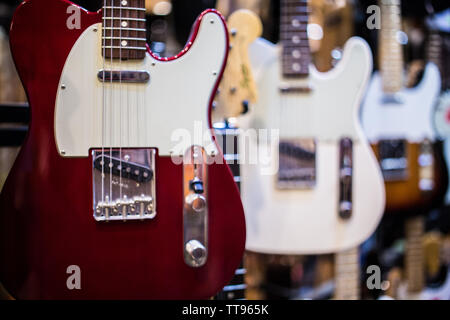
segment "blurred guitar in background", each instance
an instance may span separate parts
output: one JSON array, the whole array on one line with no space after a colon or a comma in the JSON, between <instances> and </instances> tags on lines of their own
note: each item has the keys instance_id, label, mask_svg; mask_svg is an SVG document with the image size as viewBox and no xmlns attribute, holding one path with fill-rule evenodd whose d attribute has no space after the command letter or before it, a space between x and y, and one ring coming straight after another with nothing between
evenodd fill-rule
<instances>
[{"instance_id":1,"label":"blurred guitar in background","mask_svg":"<svg viewBox=\"0 0 450 320\"><path fill-rule=\"evenodd\" d=\"M247 249L256 252L278 254L314 254L334 252L349 249L361 243L374 231L380 220L384 207L384 187L380 171L375 158L362 132L357 116L360 102L372 69L372 57L367 44L359 38L353 38L346 42L342 61L329 73L319 73L311 63L311 55L308 42L307 24L309 16L307 2L303 0L295 1L281 1L280 46L261 40L256 41L251 47L251 57L260 96L257 104L251 105L250 110L241 122L245 128L260 129L280 129L279 138L268 137L265 142L248 136L245 146L249 150L259 150L259 154L269 156L256 164L245 163L241 165L241 191L247 220Z\"/></svg>"},{"instance_id":2,"label":"blurred guitar in background","mask_svg":"<svg viewBox=\"0 0 450 320\"><path fill-rule=\"evenodd\" d=\"M436 65L432 63L427 63L422 81L415 88L404 88L403 54L401 45L398 41L397 35L401 29L401 21L400 8L398 1L382 1L382 19L379 40L379 61L381 72L376 72L372 78L362 109L362 122L364 130L372 144L380 163L386 186L386 213L425 213L440 201L447 184L447 174L442 152L442 143L437 140L431 120L433 113L434 104L439 93L441 81L439 71Z\"/></svg>"},{"instance_id":3,"label":"blurred guitar in background","mask_svg":"<svg viewBox=\"0 0 450 320\"><path fill-rule=\"evenodd\" d=\"M239 131L235 124L235 118L248 111L248 103L257 101L257 92L252 73L248 55L249 45L262 34L262 24L259 18L253 11L246 9L227 11L227 24L229 32L230 50L225 70L216 95L212 115L213 122L217 139L223 150L224 157L232 172L236 183L240 189L240 171L238 145ZM215 297L220 300L229 300L244 299L246 295L246 259L244 258L234 277L229 284L222 289ZM218 8L225 3L231 5L235 1L220 0L218 4ZM238 6L231 7L234 9Z\"/></svg>"}]
</instances>

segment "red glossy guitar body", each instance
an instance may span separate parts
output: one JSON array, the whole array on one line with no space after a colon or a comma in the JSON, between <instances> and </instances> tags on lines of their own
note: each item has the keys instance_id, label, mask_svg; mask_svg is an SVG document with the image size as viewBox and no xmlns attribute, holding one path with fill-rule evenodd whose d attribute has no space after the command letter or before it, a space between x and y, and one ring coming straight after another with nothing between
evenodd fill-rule
<instances>
[{"instance_id":1,"label":"red glossy guitar body","mask_svg":"<svg viewBox=\"0 0 450 320\"><path fill-rule=\"evenodd\" d=\"M228 166L221 164L208 165L209 222L208 259L203 267L193 268L186 265L183 258L183 167L173 163L169 157L156 157L157 216L154 220L131 222L98 223L93 219L92 158L62 158L57 151L55 142L54 121L55 100L60 76L67 57L76 40L89 25L101 22L101 14L81 11L81 30L67 30L66 25L68 1L58 0L30 0L23 3L16 11L11 30L11 47L17 68L28 95L32 116L29 133L0 196L0 281L12 296L19 299L203 299L214 295L231 279L242 258L245 242L245 221L239 193ZM81 289L69 290L66 283L69 276L66 269L72 265L80 266L81 273ZM195 41L195 30L191 39Z\"/></svg>"}]
</instances>

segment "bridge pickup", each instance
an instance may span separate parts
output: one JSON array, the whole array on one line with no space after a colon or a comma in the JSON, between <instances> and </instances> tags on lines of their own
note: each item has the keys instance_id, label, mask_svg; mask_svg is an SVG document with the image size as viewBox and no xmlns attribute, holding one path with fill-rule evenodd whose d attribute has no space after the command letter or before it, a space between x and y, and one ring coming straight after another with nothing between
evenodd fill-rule
<instances>
[{"instance_id":1,"label":"bridge pickup","mask_svg":"<svg viewBox=\"0 0 450 320\"><path fill-rule=\"evenodd\" d=\"M392 140L383 140L379 141L378 146L379 159L381 168L385 181L404 181L408 179L407 145L406 140L394 139Z\"/></svg>"},{"instance_id":2,"label":"bridge pickup","mask_svg":"<svg viewBox=\"0 0 450 320\"><path fill-rule=\"evenodd\" d=\"M98 71L98 79L102 82L109 82L132 83L146 83L150 81L150 76L149 72L145 71L119 71L103 70Z\"/></svg>"},{"instance_id":3,"label":"bridge pickup","mask_svg":"<svg viewBox=\"0 0 450 320\"><path fill-rule=\"evenodd\" d=\"M142 183L145 182L149 182L153 177L153 171L149 168L129 161L121 160L118 158L110 156L106 154L102 155L100 153L94 160L94 168L106 174L112 173L113 176L121 177ZM104 164L102 163L104 160Z\"/></svg>"},{"instance_id":4,"label":"bridge pickup","mask_svg":"<svg viewBox=\"0 0 450 320\"><path fill-rule=\"evenodd\" d=\"M310 189L314 188L316 181L316 144L314 139L290 139L288 140L281 140L279 144L279 167L276 185L278 189Z\"/></svg>"}]
</instances>

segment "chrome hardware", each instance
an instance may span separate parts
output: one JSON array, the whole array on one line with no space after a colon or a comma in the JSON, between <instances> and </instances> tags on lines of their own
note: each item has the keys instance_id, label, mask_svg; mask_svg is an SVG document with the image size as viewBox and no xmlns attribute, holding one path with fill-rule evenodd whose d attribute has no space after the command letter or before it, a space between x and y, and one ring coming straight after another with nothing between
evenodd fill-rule
<instances>
[{"instance_id":1,"label":"chrome hardware","mask_svg":"<svg viewBox=\"0 0 450 320\"><path fill-rule=\"evenodd\" d=\"M155 165L155 159L156 151L153 149L127 149L126 152L113 149L112 154L108 148L103 152L97 149L92 151L94 211L94 219L97 221L118 221L153 219L156 215L156 200Z\"/></svg>"},{"instance_id":2,"label":"chrome hardware","mask_svg":"<svg viewBox=\"0 0 450 320\"><path fill-rule=\"evenodd\" d=\"M200 213L205 210L206 206L206 200L203 196L196 194L191 194L186 197L186 204L194 211Z\"/></svg>"},{"instance_id":3,"label":"chrome hardware","mask_svg":"<svg viewBox=\"0 0 450 320\"><path fill-rule=\"evenodd\" d=\"M419 188L423 193L427 193L433 191L435 186L434 183L434 167L433 146L430 140L424 140L420 146L420 152L418 160L419 170L418 174L419 176Z\"/></svg>"},{"instance_id":4,"label":"chrome hardware","mask_svg":"<svg viewBox=\"0 0 450 320\"><path fill-rule=\"evenodd\" d=\"M206 151L201 147L197 146L193 146L186 151L183 163L184 189L183 232L184 254L184 259L186 264L191 267L199 267L205 264L207 259L208 237L208 195L207 166Z\"/></svg>"},{"instance_id":5,"label":"chrome hardware","mask_svg":"<svg viewBox=\"0 0 450 320\"><path fill-rule=\"evenodd\" d=\"M120 71L100 70L97 75L99 81L104 82L111 82L134 83L145 83L149 82L150 78L149 72L145 71Z\"/></svg>"},{"instance_id":6,"label":"chrome hardware","mask_svg":"<svg viewBox=\"0 0 450 320\"><path fill-rule=\"evenodd\" d=\"M339 216L343 219L349 219L352 214L352 188L353 166L353 141L349 138L342 138L340 141L339 170L340 168L339 177Z\"/></svg>"},{"instance_id":7,"label":"chrome hardware","mask_svg":"<svg viewBox=\"0 0 450 320\"><path fill-rule=\"evenodd\" d=\"M185 255L187 255L186 259L187 258L188 260L193 262L193 266L197 267L202 265L206 262L207 254L206 248L198 241L196 240L189 240L185 245Z\"/></svg>"},{"instance_id":8,"label":"chrome hardware","mask_svg":"<svg viewBox=\"0 0 450 320\"><path fill-rule=\"evenodd\" d=\"M402 140L381 140L378 144L378 149L380 164L385 181L403 181L408 179L408 172L407 149L407 145L406 141Z\"/></svg>"},{"instance_id":9,"label":"chrome hardware","mask_svg":"<svg viewBox=\"0 0 450 320\"><path fill-rule=\"evenodd\" d=\"M279 144L279 167L276 185L281 189L299 189L314 188L316 181L316 144L314 139L291 139L289 140L281 140Z\"/></svg>"}]
</instances>

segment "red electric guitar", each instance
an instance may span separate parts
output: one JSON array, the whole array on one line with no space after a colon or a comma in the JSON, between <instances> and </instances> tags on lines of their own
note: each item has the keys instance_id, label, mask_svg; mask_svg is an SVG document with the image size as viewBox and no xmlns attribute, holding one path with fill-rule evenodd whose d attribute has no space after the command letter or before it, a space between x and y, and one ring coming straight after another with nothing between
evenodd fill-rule
<instances>
[{"instance_id":1,"label":"red electric guitar","mask_svg":"<svg viewBox=\"0 0 450 320\"><path fill-rule=\"evenodd\" d=\"M198 19L185 49L173 58L160 58L151 53L146 44L145 0L104 0L103 9L97 13L88 12L65 0L27 0L16 10L10 32L12 53L32 108L32 119L28 136L0 195L0 282L15 299L197 299L213 296L231 279L242 258L245 241L245 220L237 186L215 140L210 118L211 105L226 62L228 50L228 34L224 19L214 10L205 11Z\"/></svg>"}]
</instances>

